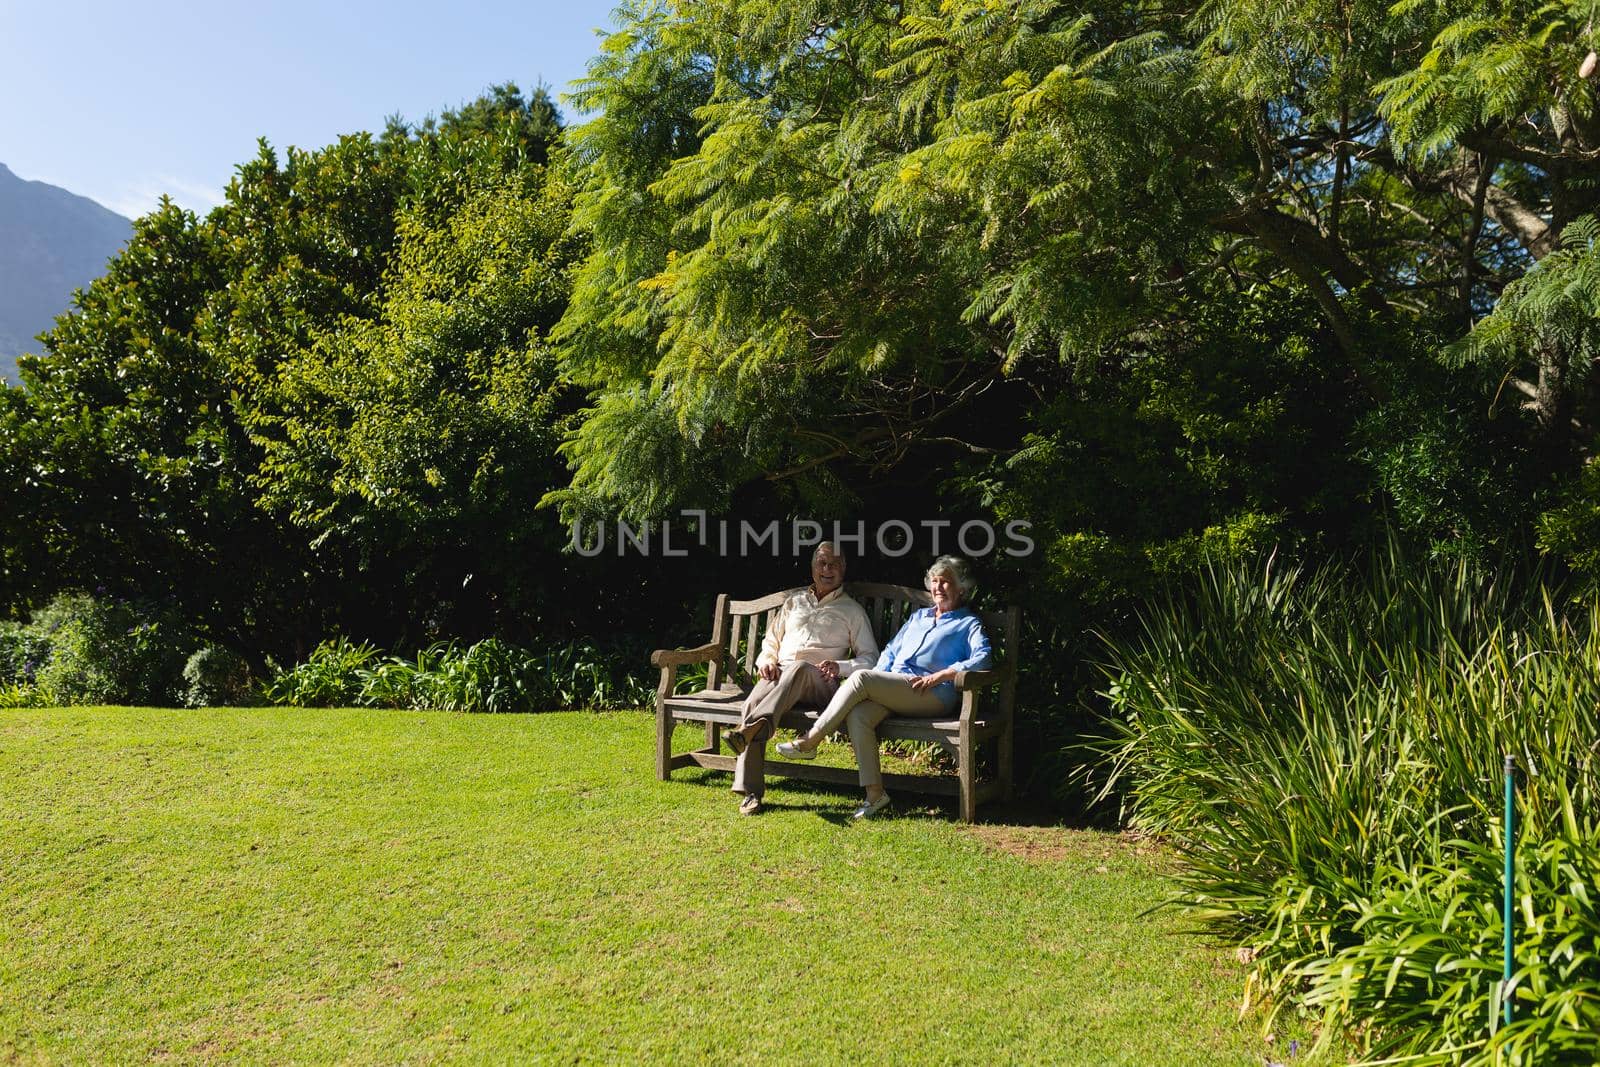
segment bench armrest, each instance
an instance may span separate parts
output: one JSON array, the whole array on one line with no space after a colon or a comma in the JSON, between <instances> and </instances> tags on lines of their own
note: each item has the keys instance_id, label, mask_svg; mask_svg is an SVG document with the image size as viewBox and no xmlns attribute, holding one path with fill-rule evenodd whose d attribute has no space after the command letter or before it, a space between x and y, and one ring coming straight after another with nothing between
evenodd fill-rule
<instances>
[{"instance_id":1,"label":"bench armrest","mask_svg":"<svg viewBox=\"0 0 1600 1067\"><path fill-rule=\"evenodd\" d=\"M1008 674L1007 669L1003 669L962 671L957 673L954 680L954 685L958 691L977 691L995 684L1004 681Z\"/></svg>"},{"instance_id":2,"label":"bench armrest","mask_svg":"<svg viewBox=\"0 0 1600 1067\"><path fill-rule=\"evenodd\" d=\"M1012 666L1007 664L995 669L958 672L954 683L961 696L959 718L963 724L970 723L977 717L976 713L980 692L998 683L1008 682L1012 676ZM1003 714L1006 709L995 709Z\"/></svg>"},{"instance_id":3,"label":"bench armrest","mask_svg":"<svg viewBox=\"0 0 1600 1067\"><path fill-rule=\"evenodd\" d=\"M696 663L720 661L722 651L720 645L711 643L689 649L657 650L651 654L650 661L653 666L660 667L675 666Z\"/></svg>"}]
</instances>

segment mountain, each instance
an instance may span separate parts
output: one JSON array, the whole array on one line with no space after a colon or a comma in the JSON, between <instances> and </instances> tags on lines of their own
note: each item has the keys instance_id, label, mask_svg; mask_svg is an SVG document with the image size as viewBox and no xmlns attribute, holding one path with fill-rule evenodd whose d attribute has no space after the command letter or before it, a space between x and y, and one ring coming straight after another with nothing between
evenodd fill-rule
<instances>
[{"instance_id":1,"label":"mountain","mask_svg":"<svg viewBox=\"0 0 1600 1067\"><path fill-rule=\"evenodd\" d=\"M56 316L70 308L72 292L105 272L107 260L132 236L131 222L87 198L42 182L22 180L0 162L0 375L13 383L17 380L15 356L43 350L34 336L51 326Z\"/></svg>"}]
</instances>

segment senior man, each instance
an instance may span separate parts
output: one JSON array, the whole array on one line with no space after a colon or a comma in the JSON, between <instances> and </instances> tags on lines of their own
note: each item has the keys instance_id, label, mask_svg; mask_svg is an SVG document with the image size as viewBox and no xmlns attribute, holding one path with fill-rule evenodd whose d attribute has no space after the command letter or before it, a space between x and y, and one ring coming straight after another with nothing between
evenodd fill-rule
<instances>
[{"instance_id":1,"label":"senior man","mask_svg":"<svg viewBox=\"0 0 1600 1067\"><path fill-rule=\"evenodd\" d=\"M787 598L766 633L757 663L759 679L745 703L740 724L726 735L729 746L738 754L732 790L744 796L739 808L741 815L757 815L763 806L766 747L783 715L799 703L827 706L845 676L875 664L879 650L864 608L842 590L846 561L831 541L819 543L812 557L812 584Z\"/></svg>"}]
</instances>

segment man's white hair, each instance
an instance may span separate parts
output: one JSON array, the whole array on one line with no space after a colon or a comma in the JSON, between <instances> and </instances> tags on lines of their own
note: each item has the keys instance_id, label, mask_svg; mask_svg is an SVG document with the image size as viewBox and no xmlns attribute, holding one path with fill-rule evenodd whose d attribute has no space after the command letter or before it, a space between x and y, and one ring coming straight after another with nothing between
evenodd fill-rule
<instances>
[{"instance_id":1,"label":"man's white hair","mask_svg":"<svg viewBox=\"0 0 1600 1067\"><path fill-rule=\"evenodd\" d=\"M847 562L846 556L840 551L835 543L829 540L823 540L814 549L812 557L813 561L822 554L824 549L828 549L832 555L836 557L841 563Z\"/></svg>"}]
</instances>

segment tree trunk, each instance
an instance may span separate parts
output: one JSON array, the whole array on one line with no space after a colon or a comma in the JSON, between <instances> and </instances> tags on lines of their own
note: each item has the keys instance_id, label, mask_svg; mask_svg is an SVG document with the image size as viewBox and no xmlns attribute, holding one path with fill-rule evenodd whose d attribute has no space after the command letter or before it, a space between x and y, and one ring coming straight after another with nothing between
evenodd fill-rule
<instances>
[{"instance_id":1,"label":"tree trunk","mask_svg":"<svg viewBox=\"0 0 1600 1067\"><path fill-rule=\"evenodd\" d=\"M1576 387L1583 383L1573 381L1568 354L1556 343L1543 343L1535 351L1538 375L1529 401L1525 406L1534 415L1536 427L1535 448L1540 458L1543 469L1553 474L1565 473L1573 468L1580 456L1580 443L1575 429Z\"/></svg>"}]
</instances>

